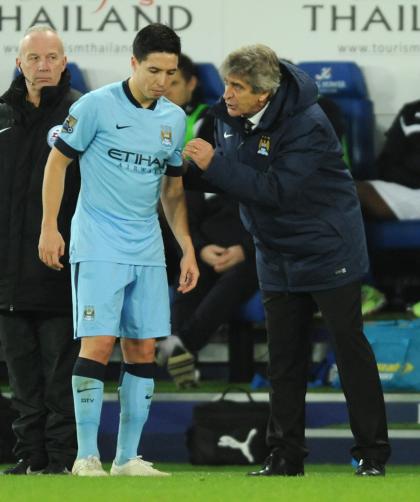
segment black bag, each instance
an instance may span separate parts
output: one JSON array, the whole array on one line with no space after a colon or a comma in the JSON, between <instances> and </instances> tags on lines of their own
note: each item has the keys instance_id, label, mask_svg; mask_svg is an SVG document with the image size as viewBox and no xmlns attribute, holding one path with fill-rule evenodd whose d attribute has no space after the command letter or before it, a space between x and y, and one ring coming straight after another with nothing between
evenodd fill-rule
<instances>
[{"instance_id":1,"label":"black bag","mask_svg":"<svg viewBox=\"0 0 420 502\"><path fill-rule=\"evenodd\" d=\"M248 391L241 389L236 389L246 394L248 402L239 402L226 399L226 395L235 388L229 388L222 395L219 401L200 404L193 409L193 425L187 430L187 447L189 451L191 463L200 465L240 465L261 463L270 452L265 442L267 424L269 416L269 403L255 402Z\"/></svg>"}]
</instances>

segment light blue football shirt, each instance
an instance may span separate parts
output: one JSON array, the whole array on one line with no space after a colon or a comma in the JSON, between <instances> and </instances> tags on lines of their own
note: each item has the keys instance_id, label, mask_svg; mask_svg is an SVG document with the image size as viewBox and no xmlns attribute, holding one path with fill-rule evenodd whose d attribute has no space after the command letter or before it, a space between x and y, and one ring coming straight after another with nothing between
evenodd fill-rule
<instances>
[{"instance_id":1,"label":"light blue football shirt","mask_svg":"<svg viewBox=\"0 0 420 502\"><path fill-rule=\"evenodd\" d=\"M106 86L82 96L71 108L55 146L65 155L71 158L80 157L81 188L75 213L72 221L70 250L70 263L84 261L106 261L136 265L163 266L165 262L161 232L158 220L157 209L163 175L181 175L182 158L181 153L184 139L186 118L182 109L163 97L159 98L151 109L142 108L132 95L126 82L118 82Z\"/></svg>"}]
</instances>

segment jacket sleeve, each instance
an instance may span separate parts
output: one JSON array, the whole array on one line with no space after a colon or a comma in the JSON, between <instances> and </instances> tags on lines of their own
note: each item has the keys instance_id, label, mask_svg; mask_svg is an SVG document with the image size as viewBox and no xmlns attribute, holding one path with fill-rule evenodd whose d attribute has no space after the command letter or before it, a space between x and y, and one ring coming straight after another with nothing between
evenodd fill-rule
<instances>
[{"instance_id":1,"label":"jacket sleeve","mask_svg":"<svg viewBox=\"0 0 420 502\"><path fill-rule=\"evenodd\" d=\"M5 103L0 102L0 130L5 129L12 126L14 121L13 118L13 112L12 108Z\"/></svg>"},{"instance_id":2,"label":"jacket sleeve","mask_svg":"<svg viewBox=\"0 0 420 502\"><path fill-rule=\"evenodd\" d=\"M330 134L320 125L313 123L312 127L307 127L298 135L289 134L278 148L267 171L259 171L246 162L240 162L219 154L217 149L208 169L203 175L203 179L218 187L241 202L248 204L252 203L273 208L280 208L294 200L303 183L317 171L330 162L337 162L341 154L340 148L336 137Z\"/></svg>"},{"instance_id":3,"label":"jacket sleeve","mask_svg":"<svg viewBox=\"0 0 420 502\"><path fill-rule=\"evenodd\" d=\"M212 193L220 193L223 191L213 184L203 178L203 172L198 168L194 162L188 160L186 167L186 169L183 175L183 183L186 190L196 191Z\"/></svg>"}]
</instances>

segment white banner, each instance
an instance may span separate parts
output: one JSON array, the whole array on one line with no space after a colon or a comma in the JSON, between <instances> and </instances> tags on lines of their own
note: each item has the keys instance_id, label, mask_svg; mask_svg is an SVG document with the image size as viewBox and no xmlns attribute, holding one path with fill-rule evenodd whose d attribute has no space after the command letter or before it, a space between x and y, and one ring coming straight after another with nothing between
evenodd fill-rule
<instances>
[{"instance_id":1,"label":"white banner","mask_svg":"<svg viewBox=\"0 0 420 502\"><path fill-rule=\"evenodd\" d=\"M253 43L264 43L272 47L280 56L296 62L315 60L351 60L357 62L364 71L381 129L385 128L402 104L419 98L420 80L420 2L405 0L340 0L333 2L304 0L44 0L0 0L0 92L5 91L11 80L18 43L27 28L36 23L49 23L60 33L64 41L69 60L77 62L86 75L89 85L93 88L128 76L132 41L137 31L151 22L163 22L174 28L181 37L184 52L197 61L220 64L226 54L242 45Z\"/></svg>"}]
</instances>

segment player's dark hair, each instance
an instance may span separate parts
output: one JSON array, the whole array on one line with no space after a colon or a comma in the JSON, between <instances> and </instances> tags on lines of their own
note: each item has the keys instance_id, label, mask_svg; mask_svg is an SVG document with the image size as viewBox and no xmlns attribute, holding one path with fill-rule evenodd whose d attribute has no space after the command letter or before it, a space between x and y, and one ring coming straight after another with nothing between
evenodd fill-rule
<instances>
[{"instance_id":1,"label":"player's dark hair","mask_svg":"<svg viewBox=\"0 0 420 502\"><path fill-rule=\"evenodd\" d=\"M159 52L165 52L179 56L181 51L181 45L180 38L172 29L165 25L158 23L152 23L139 31L136 36L133 43L133 54L139 62L147 58L150 53Z\"/></svg>"}]
</instances>

